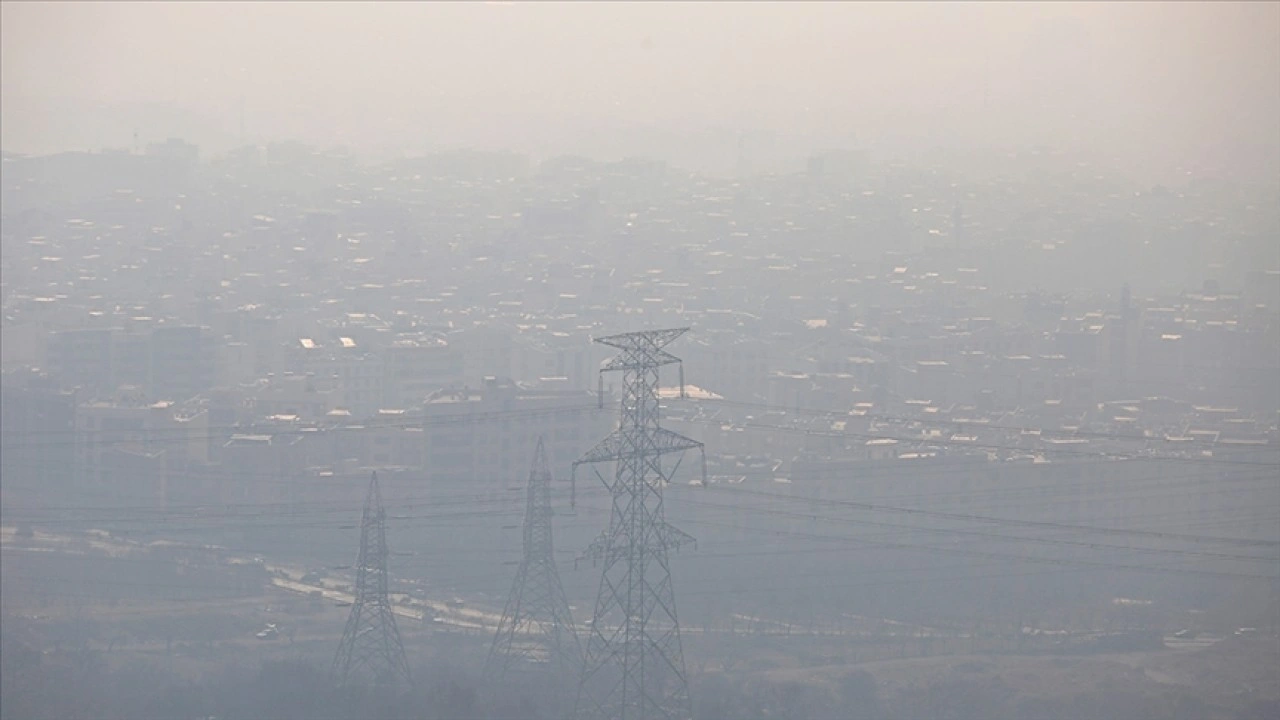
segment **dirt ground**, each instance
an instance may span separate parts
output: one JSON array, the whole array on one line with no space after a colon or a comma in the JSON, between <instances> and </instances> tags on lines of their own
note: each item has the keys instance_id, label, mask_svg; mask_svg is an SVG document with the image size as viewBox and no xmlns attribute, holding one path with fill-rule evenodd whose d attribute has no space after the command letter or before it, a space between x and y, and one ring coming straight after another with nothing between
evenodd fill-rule
<instances>
[{"instance_id":1,"label":"dirt ground","mask_svg":"<svg viewBox=\"0 0 1280 720\"><path fill-rule=\"evenodd\" d=\"M754 686L784 689L793 696L798 692L812 694L810 717L826 717L820 707L850 704L840 693L853 676L864 673L873 681L880 714L865 717L908 718L920 717L1055 720L1166 718L1242 720L1280 717L1280 638L1270 635L1232 636L1207 647L1118 654L1068 655L991 655L923 658L805 668L791 667L745 673L741 679Z\"/></svg>"}]
</instances>

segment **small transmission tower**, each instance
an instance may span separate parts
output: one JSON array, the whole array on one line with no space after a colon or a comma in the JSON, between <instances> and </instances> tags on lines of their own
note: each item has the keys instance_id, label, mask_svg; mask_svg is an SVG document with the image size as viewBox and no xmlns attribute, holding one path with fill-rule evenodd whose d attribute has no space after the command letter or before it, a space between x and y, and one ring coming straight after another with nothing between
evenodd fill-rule
<instances>
[{"instance_id":1,"label":"small transmission tower","mask_svg":"<svg viewBox=\"0 0 1280 720\"><path fill-rule=\"evenodd\" d=\"M591 545L588 554L604 564L591 627L575 712L578 717L606 720L652 720L657 718L687 720L692 712L668 557L669 552L694 539L666 523L662 490L676 469L663 470L662 456L704 447L701 443L659 427L659 368L680 361L662 348L686 332L688 328L621 334L595 340L623 352L605 364L600 372L623 371L620 426L573 465L575 471L580 464L615 462L612 480L596 473L613 497L609 529ZM683 397L683 370L681 366L681 393Z\"/></svg>"},{"instance_id":2,"label":"small transmission tower","mask_svg":"<svg viewBox=\"0 0 1280 720\"><path fill-rule=\"evenodd\" d=\"M491 682L502 682L513 662L550 663L561 679L579 672L581 664L581 651L569 608L553 556L552 520L554 512L551 506L550 492L551 476L542 436L538 440L527 486L527 505L523 528L523 555L486 664L486 675ZM556 702L563 703L565 686L555 682Z\"/></svg>"},{"instance_id":3,"label":"small transmission tower","mask_svg":"<svg viewBox=\"0 0 1280 720\"><path fill-rule=\"evenodd\" d=\"M334 680L343 685L355 682L359 674L372 679L375 685L383 686L402 682L407 685L411 683L407 660L389 599L387 563L389 552L386 540L386 518L375 471L372 475L363 510L355 594L350 614L333 663Z\"/></svg>"}]
</instances>

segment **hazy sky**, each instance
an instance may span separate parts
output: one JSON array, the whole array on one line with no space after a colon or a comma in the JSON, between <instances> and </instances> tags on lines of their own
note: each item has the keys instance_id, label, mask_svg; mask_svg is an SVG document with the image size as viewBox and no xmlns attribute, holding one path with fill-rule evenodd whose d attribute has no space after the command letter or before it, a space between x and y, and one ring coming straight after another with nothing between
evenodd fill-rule
<instances>
[{"instance_id":1,"label":"hazy sky","mask_svg":"<svg viewBox=\"0 0 1280 720\"><path fill-rule=\"evenodd\" d=\"M1228 165L1239 157L1275 156L1280 140L1280 5L1272 3L842 3L373 3L233 2L60 3L5 2L1 5L0 146L15 152L130 145L134 129L144 142L178 134L216 151L238 140L242 116L249 141L292 138L369 150L406 150L458 145L509 147L541 154L574 150L627 152L642 129L691 133L713 127L773 133L821 146L850 141L887 149L939 144L998 146L1043 143L1117 153L1158 163Z\"/></svg>"}]
</instances>

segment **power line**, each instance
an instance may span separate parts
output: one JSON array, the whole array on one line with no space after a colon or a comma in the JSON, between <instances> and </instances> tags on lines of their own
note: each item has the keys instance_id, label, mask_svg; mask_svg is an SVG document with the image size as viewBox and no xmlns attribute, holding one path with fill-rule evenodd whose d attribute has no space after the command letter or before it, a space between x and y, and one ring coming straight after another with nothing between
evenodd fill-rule
<instances>
[{"instance_id":1,"label":"power line","mask_svg":"<svg viewBox=\"0 0 1280 720\"><path fill-rule=\"evenodd\" d=\"M834 518L825 515L788 511L772 508L754 510L779 516L819 521L836 522L900 529L912 533L925 533L966 536L1023 543L1044 544L1103 550L1120 550L1134 552L1248 561L1280 562L1280 557L1264 557L1199 550L1185 550L1170 548L1148 548L1110 545L1096 542L1070 540L1059 538L1011 536L960 528L945 528L906 526L870 520L857 520L845 518ZM692 504L711 507L730 508L740 512L742 506L728 506L700 501L686 500Z\"/></svg>"},{"instance_id":2,"label":"power line","mask_svg":"<svg viewBox=\"0 0 1280 720\"><path fill-rule=\"evenodd\" d=\"M215 505L169 506L138 506L107 508L84 506L73 508L39 508L17 513L18 518L26 517L25 522L38 525L100 522L171 523L225 519L292 518L345 512L340 501L300 501L296 503L248 503L229 506ZM513 496L495 497L488 494L410 496L397 499L397 505L409 511L420 505L433 509L454 506L480 506L513 504L519 499ZM1177 476L1149 476L1134 480L1155 479L1161 482L1160 491L1168 479L1214 478L1215 483L1271 480L1271 476L1257 476L1221 479L1215 475L1196 474ZM475 509L467 512L449 514L405 515L402 519L437 519L489 514ZM898 500L933 499L958 493L924 493L896 496ZM823 502L827 500L772 492L771 496L801 501ZM68 514L81 513L72 517L42 518L37 516L46 511ZM1157 492L1152 494L1140 493L1131 497L1173 497L1173 493ZM1211 491L1200 491L1197 495L1220 495L1234 491L1217 488ZM731 492L764 493L729 485ZM1062 492L1075 492L1079 486L1065 483ZM583 492L603 494L604 489L588 488ZM10 503L5 514L13 518L15 514ZM1057 486L1035 486L1042 490L1055 490ZM878 509L891 507L872 503L864 503ZM1134 484L1126 482L1121 490L1135 488ZM898 508L905 511L928 512L914 508ZM1012 504L998 507L1023 507L1025 504ZM494 509L491 514L506 514L504 510ZM1108 500L1125 499L1113 494ZM1105 483L1114 490L1115 482ZM992 490L1003 495L1010 491Z\"/></svg>"},{"instance_id":3,"label":"power line","mask_svg":"<svg viewBox=\"0 0 1280 720\"><path fill-rule=\"evenodd\" d=\"M854 438L866 440L889 440L919 447L938 448L998 450L1025 455L1033 453L1045 455L1061 455L1079 457L1091 457L1103 460L1153 460L1199 464L1211 464L1233 466L1250 466L1280 468L1280 462L1265 462L1226 460L1212 457L1165 456L1147 455L1130 452L1085 451L1068 448L1029 448L1005 444L951 441L939 438L917 437L908 437L880 434L863 433L845 430L837 431L825 431L755 422L729 422L731 426L775 432L793 433L817 437L840 438ZM723 426L725 421L688 418L685 422Z\"/></svg>"},{"instance_id":4,"label":"power line","mask_svg":"<svg viewBox=\"0 0 1280 720\"><path fill-rule=\"evenodd\" d=\"M1001 481L979 480L983 485L981 489L941 490L928 492L868 495L867 502L908 501L944 502L959 504L977 501L991 496L1016 500L1008 503L984 503L985 509L1026 507L1030 503L1052 502L1053 498L1066 496L1078 499L1100 488L1106 490L1106 499L1111 502L1147 497L1181 497L1200 496L1209 497L1250 491L1250 488L1225 488L1221 486L1262 481L1272 482L1275 478L1270 474L1258 474L1226 476L1219 472L1190 474L1168 474L1146 475L1129 478L1091 481L1075 481L1064 479L1053 482L1028 485L1020 484L1013 478ZM945 465L919 467L917 472L908 473L911 467L889 468L890 472L858 472L860 487L868 488L876 481L916 480L923 477L960 475L955 468ZM737 472L730 474L731 478L762 480L771 485L776 474L767 472ZM735 483L711 482L712 487ZM1185 493L1167 492L1187 488L1192 489ZM1046 466L1051 470L1061 466ZM956 483L963 486L963 480Z\"/></svg>"},{"instance_id":5,"label":"power line","mask_svg":"<svg viewBox=\"0 0 1280 720\"><path fill-rule=\"evenodd\" d=\"M153 442L172 443L186 443L191 441L224 439L226 435L243 435L266 434L274 436L310 436L320 432L362 432L383 429L398 429L442 426L449 427L490 422L497 420L532 419L565 414L599 413L599 403L593 402L588 404L566 405L549 408L533 408L461 413L436 417L422 416L409 420L383 421L369 417L370 424L358 423L322 426L317 423L308 423L308 428L291 428L267 425L227 425L198 427L199 433L193 433L191 428L164 427L143 429L76 429L22 430L0 429L0 437L6 435L24 437L69 436L112 434L182 435ZM136 442L128 440L80 441L90 446L105 444ZM26 443L25 447L40 447L61 446L67 443Z\"/></svg>"},{"instance_id":6,"label":"power line","mask_svg":"<svg viewBox=\"0 0 1280 720\"><path fill-rule=\"evenodd\" d=\"M1040 558L999 554L998 560L990 565L1007 566L1009 560L1065 566L1077 565L1077 570L1102 567L1115 569L1136 570L1147 572L1204 574L1204 571L1156 566L1141 566L1091 562L1082 565L1080 561L1068 559ZM919 551L935 550L936 548L899 543L874 543L858 538L753 528L739 528L738 526L699 520L697 524L726 527L750 531L765 535L779 535L825 543L876 545ZM1019 573L982 576L963 576L952 578L925 578L884 583L868 583L862 582L836 586L829 583L829 574L818 575L824 581L808 590L831 589L838 587L874 587L880 585L893 585L920 582L927 583L971 580L972 579L1040 575L1046 573ZM792 584L782 588L768 588L756 587L746 588L742 592L776 592L783 590L803 592L805 587ZM783 552L813 552L809 551L771 551L761 552L743 552L714 554L710 556L732 557L753 556ZM1234 573L1218 572L1213 576L1275 580L1279 578ZM893 568L886 570L865 571L872 574L879 572L932 572L935 568L921 568L915 569ZM945 548L946 552L983 556L994 555L990 553L967 551L954 548ZM690 595L723 595L723 590L692 591ZM46 579L17 575L6 575L17 580L40 581ZM166 584L119 582L123 585L156 586L170 587ZM194 602L199 598L188 598L180 602ZM74 579L57 579L56 582L70 582ZM208 599L224 600L225 595ZM97 598L101 596L85 594L85 597ZM767 579L777 579L777 575L770 575ZM108 584L111 581L93 581ZM173 586L180 589L187 586Z\"/></svg>"},{"instance_id":7,"label":"power line","mask_svg":"<svg viewBox=\"0 0 1280 720\"><path fill-rule=\"evenodd\" d=\"M792 407L719 398L709 399L691 398L692 402L775 411L835 419L878 420L925 425L953 426L1014 432L1023 432L1111 440L1122 440L1146 442L1159 442L1162 438L1140 435L1110 432L1101 432L1061 428L1053 429L1031 426L1016 426L1004 425L978 420L962 420L942 418L911 417L881 413L870 413L856 416L847 411L832 411L815 408ZM1191 445L1203 445L1205 441L1193 440Z\"/></svg>"},{"instance_id":8,"label":"power line","mask_svg":"<svg viewBox=\"0 0 1280 720\"><path fill-rule=\"evenodd\" d=\"M329 432L365 432L383 429L399 429L462 425L514 418L531 418L598 411L598 405L577 405L546 409L493 411L437 418L423 418L405 421L379 422L370 425L319 427L308 429L287 429L253 426L224 426L204 429L207 435L191 434L186 428L161 428L143 431L82 431L78 430L10 431L16 434L78 435L93 432L189 433L181 437L145 440L121 439L42 443L17 443L17 447L35 448L74 445L81 447L120 445L150 445L185 444L196 441L226 439L226 434L265 434L288 437L310 437ZM1280 462L1261 462L1226 460L1214 457L1160 456L1066 448L1030 448L1005 444L950 441L942 438L898 436L847 431L825 431L809 428L744 421L729 421L732 426L826 437L847 437L871 440L891 440L934 447L999 450L1022 453L1032 452L1111 459L1161 459L1174 462L1280 467ZM964 425L1013 431L1083 436L1078 432L1030 427L993 425L989 423L913 418L880 414L857 416L869 420L888 420L923 424ZM836 412L809 408L791 408L775 405L718 399L698 402L837 418L850 416ZM1119 440L1152 442L1157 439L1112 433L1087 433L1091 437ZM680 421L700 424L723 425L724 421L713 418L685 418ZM1229 446L1214 445L1216 450Z\"/></svg>"},{"instance_id":9,"label":"power line","mask_svg":"<svg viewBox=\"0 0 1280 720\"><path fill-rule=\"evenodd\" d=\"M828 506L844 507L860 510L905 514L942 519L1047 529L1069 530L1107 535L1150 537L1165 540L1178 540L1190 542L1215 543L1245 546L1280 547L1279 541L1250 540L1111 528L1046 521L1000 518L975 514L959 513L882 505L848 500L824 499L765 492L739 488L733 488L725 492L758 496L774 500L788 500Z\"/></svg>"},{"instance_id":10,"label":"power line","mask_svg":"<svg viewBox=\"0 0 1280 720\"><path fill-rule=\"evenodd\" d=\"M1186 568L1173 568L1157 566L1126 564L1063 558L1047 558L959 548L865 540L843 536L824 536L820 534L778 530L767 530L757 528L753 530L781 536L797 537L844 542L855 545L911 551L962 555L997 560L1060 565L1075 565L1105 569L1125 570L1140 572L1179 573L1212 577L1227 577L1243 579L1275 581L1280 580L1280 576ZM736 528L734 525L703 520L688 521L695 524Z\"/></svg>"}]
</instances>

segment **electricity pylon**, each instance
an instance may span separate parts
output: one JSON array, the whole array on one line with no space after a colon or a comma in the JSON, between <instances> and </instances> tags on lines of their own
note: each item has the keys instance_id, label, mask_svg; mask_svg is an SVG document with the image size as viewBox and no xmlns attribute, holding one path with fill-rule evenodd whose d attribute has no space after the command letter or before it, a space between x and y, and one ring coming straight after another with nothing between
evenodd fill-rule
<instances>
[{"instance_id":1,"label":"electricity pylon","mask_svg":"<svg viewBox=\"0 0 1280 720\"><path fill-rule=\"evenodd\" d=\"M652 720L657 718L687 720L692 712L668 557L669 552L694 539L666 523L662 490L676 469L664 470L662 456L704 447L701 443L659 427L659 368L681 361L662 349L689 328L612 335L595 341L623 351L603 366L600 372L623 371L620 426L573 465L575 471L581 464L615 462L612 480L596 473L613 497L609 529L589 547L588 554L604 563L592 622L575 710L577 717L605 720ZM683 372L681 367L681 392L683 396Z\"/></svg>"},{"instance_id":2,"label":"electricity pylon","mask_svg":"<svg viewBox=\"0 0 1280 720\"><path fill-rule=\"evenodd\" d=\"M387 563L389 552L386 540L386 517L375 472L372 476L365 501L361 523L361 540L357 566L355 595L347 623L333 662L333 675L340 685L354 684L359 679L371 679L375 685L384 686L398 683L411 684L411 678L406 656L389 599Z\"/></svg>"},{"instance_id":3,"label":"electricity pylon","mask_svg":"<svg viewBox=\"0 0 1280 720\"><path fill-rule=\"evenodd\" d=\"M581 650L567 601L554 560L550 490L551 476L543 440L539 436L527 486L527 503L523 529L523 556L486 663L485 675L489 683L501 683L515 662L546 666L555 676L548 684L555 703L565 709L572 696L567 693L573 677L581 668Z\"/></svg>"}]
</instances>

